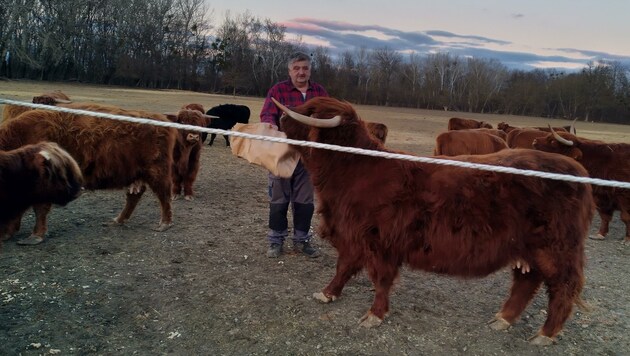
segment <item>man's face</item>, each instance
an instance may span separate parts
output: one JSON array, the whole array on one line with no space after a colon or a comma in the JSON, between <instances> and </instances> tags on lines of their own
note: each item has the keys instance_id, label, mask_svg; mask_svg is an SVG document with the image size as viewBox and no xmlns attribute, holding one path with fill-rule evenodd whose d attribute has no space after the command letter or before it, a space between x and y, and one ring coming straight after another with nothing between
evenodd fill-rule
<instances>
[{"instance_id":1,"label":"man's face","mask_svg":"<svg viewBox=\"0 0 630 356\"><path fill-rule=\"evenodd\" d=\"M293 84L297 87L303 87L308 81L310 79L311 69L309 61L296 61L291 63L289 67L289 75Z\"/></svg>"}]
</instances>

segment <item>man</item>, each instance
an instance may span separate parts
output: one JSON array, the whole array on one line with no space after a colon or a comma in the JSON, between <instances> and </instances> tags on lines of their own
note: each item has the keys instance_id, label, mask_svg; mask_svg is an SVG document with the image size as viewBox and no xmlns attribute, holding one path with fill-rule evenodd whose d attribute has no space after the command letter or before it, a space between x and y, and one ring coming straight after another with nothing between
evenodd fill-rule
<instances>
[{"instance_id":1,"label":"man","mask_svg":"<svg viewBox=\"0 0 630 356\"><path fill-rule=\"evenodd\" d=\"M269 230L267 236L270 246L266 256L276 258L282 254L284 241L288 234L288 221L287 216L289 204L291 204L293 219L293 250L309 257L315 258L320 255L319 251L311 246L310 241L312 235L310 230L314 207L314 189L308 173L300 161L290 178L281 178L269 173L269 195L270 199ZM282 113L271 100L271 96L288 107L294 107L302 104L309 99L318 96L328 96L326 90L320 85L310 80L311 70L311 59L307 54L299 52L292 55L288 61L288 72L290 79L277 83L269 90L260 115L261 122L279 126L279 119Z\"/></svg>"}]
</instances>

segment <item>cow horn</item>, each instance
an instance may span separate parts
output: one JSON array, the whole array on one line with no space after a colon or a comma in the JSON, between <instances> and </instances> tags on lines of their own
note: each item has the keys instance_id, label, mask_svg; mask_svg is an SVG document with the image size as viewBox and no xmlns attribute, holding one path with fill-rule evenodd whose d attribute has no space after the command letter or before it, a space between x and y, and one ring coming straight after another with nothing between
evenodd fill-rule
<instances>
[{"instance_id":1,"label":"cow horn","mask_svg":"<svg viewBox=\"0 0 630 356\"><path fill-rule=\"evenodd\" d=\"M575 124L578 118L576 117L573 121L570 127L570 128L569 132L574 135L577 135L575 127Z\"/></svg>"},{"instance_id":2,"label":"cow horn","mask_svg":"<svg viewBox=\"0 0 630 356\"><path fill-rule=\"evenodd\" d=\"M55 98L55 103L59 103L66 104L72 103L72 101L70 100L61 99Z\"/></svg>"},{"instance_id":3,"label":"cow horn","mask_svg":"<svg viewBox=\"0 0 630 356\"><path fill-rule=\"evenodd\" d=\"M302 114L296 113L277 101L275 98L271 97L271 100L283 111L292 118L304 124L315 127L324 128L333 128L339 126L341 122L341 116L338 115L330 119L323 120L321 119L316 119Z\"/></svg>"},{"instance_id":4,"label":"cow horn","mask_svg":"<svg viewBox=\"0 0 630 356\"><path fill-rule=\"evenodd\" d=\"M549 128L555 139L559 142L567 146L573 146L573 141L569 140L566 139L562 137L557 133L553 130L553 129L549 124Z\"/></svg>"},{"instance_id":5,"label":"cow horn","mask_svg":"<svg viewBox=\"0 0 630 356\"><path fill-rule=\"evenodd\" d=\"M210 119L217 119L221 117L217 116L204 114L204 117Z\"/></svg>"}]
</instances>

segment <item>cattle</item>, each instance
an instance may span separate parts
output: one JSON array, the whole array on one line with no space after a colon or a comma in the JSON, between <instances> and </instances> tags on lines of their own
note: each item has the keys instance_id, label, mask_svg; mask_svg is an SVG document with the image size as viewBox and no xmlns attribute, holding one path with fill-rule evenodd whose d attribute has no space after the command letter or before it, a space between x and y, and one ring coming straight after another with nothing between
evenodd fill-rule
<instances>
[{"instance_id":1,"label":"cattle","mask_svg":"<svg viewBox=\"0 0 630 356\"><path fill-rule=\"evenodd\" d=\"M507 135L506 141L508 146L511 148L521 148L532 149L532 143L536 138L543 137L549 134L548 132L530 128L531 129L523 128L517 128L510 131Z\"/></svg>"},{"instance_id":2,"label":"cattle","mask_svg":"<svg viewBox=\"0 0 630 356\"><path fill-rule=\"evenodd\" d=\"M525 263L528 268L513 271L513 284L508 298L490 326L495 329L506 329L516 321L543 283L547 286L549 300L546 322L530 342L541 345L552 343L571 313L573 304L581 302L580 296L584 281L584 243L594 211L590 185L457 167L375 157L295 145L312 179L318 203L319 223L319 236L329 242L338 251L336 274L323 290L313 295L315 299L327 303L339 298L344 287L351 277L365 268L374 286L375 298L370 309L360 320L362 327L380 326L389 309L389 293L402 265L436 273L464 277L482 277L508 266ZM351 104L327 97L316 97L291 110L275 102L286 114L279 124L289 138L393 153L372 137ZM458 156L457 160L587 177L587 172L581 165L564 156L532 150L503 150L496 153L484 155Z\"/></svg>"},{"instance_id":3,"label":"cattle","mask_svg":"<svg viewBox=\"0 0 630 356\"><path fill-rule=\"evenodd\" d=\"M518 127L512 126L504 122L500 122L497 126L498 129L508 133L516 129L521 129L521 127ZM553 129L557 131L560 131L573 132L575 135L576 131L574 125L572 124L573 125L569 125L558 127L554 127ZM539 130L547 132L551 132L549 127L522 127L522 129L532 129Z\"/></svg>"},{"instance_id":4,"label":"cattle","mask_svg":"<svg viewBox=\"0 0 630 356\"><path fill-rule=\"evenodd\" d=\"M461 118L454 118L449 118L448 125L448 130L456 130L469 129L482 128L486 128L493 129L492 125L484 121L479 121L471 119Z\"/></svg>"},{"instance_id":5,"label":"cattle","mask_svg":"<svg viewBox=\"0 0 630 356\"><path fill-rule=\"evenodd\" d=\"M434 150L434 155L456 156L459 155L471 155L493 153L508 148L507 142L501 138L495 135L475 129L476 130L456 130L443 132L436 137L436 144Z\"/></svg>"},{"instance_id":6,"label":"cattle","mask_svg":"<svg viewBox=\"0 0 630 356\"><path fill-rule=\"evenodd\" d=\"M368 130L372 136L384 144L386 140L388 133L388 128L385 124L373 122L366 122L366 125Z\"/></svg>"},{"instance_id":7,"label":"cattle","mask_svg":"<svg viewBox=\"0 0 630 356\"><path fill-rule=\"evenodd\" d=\"M45 93L38 96L33 97L32 102L36 104L50 105L63 104L67 104L72 102L68 96L62 92L58 90L54 91Z\"/></svg>"},{"instance_id":8,"label":"cattle","mask_svg":"<svg viewBox=\"0 0 630 356\"><path fill-rule=\"evenodd\" d=\"M214 129L230 130L236 123L241 123L246 124L249 122L250 114L250 110L247 106L232 104L223 104L211 108L205 113L208 115L216 116L217 118L211 120L207 127ZM216 137L216 134L212 134L208 145L212 145ZM223 135L226 142L226 146L230 147L229 138L227 135ZM203 132L202 137L202 142L205 142L207 134Z\"/></svg>"},{"instance_id":9,"label":"cattle","mask_svg":"<svg viewBox=\"0 0 630 356\"><path fill-rule=\"evenodd\" d=\"M116 224L122 224L129 219L148 185L159 200L161 208L161 219L155 231L164 231L172 225L171 193L172 188L171 173L174 149L177 133L177 129L98 118L87 115L72 114L43 110L30 110L11 120L0 125L0 150L11 150L30 143L35 143L43 140L56 142L73 156L80 166L87 190L128 188L125 207L113 221ZM69 107L91 111L148 118L160 121L169 122L165 115L148 112L121 109L116 107L94 104L76 104L66 104ZM47 229L46 218L51 206L45 205L35 206L36 222L31 241L43 241Z\"/></svg>"},{"instance_id":10,"label":"cattle","mask_svg":"<svg viewBox=\"0 0 630 356\"><path fill-rule=\"evenodd\" d=\"M32 102L37 104L54 105L61 103L71 103L70 98L65 94L58 90L52 92L44 93L38 96L33 97ZM3 110L3 114L2 121L9 120L18 116L25 111L34 109L31 107L20 105L5 104Z\"/></svg>"},{"instance_id":11,"label":"cattle","mask_svg":"<svg viewBox=\"0 0 630 356\"><path fill-rule=\"evenodd\" d=\"M630 182L630 144L622 143L609 143L585 138L566 132L557 132L553 131L542 138L537 138L533 143L533 148L538 150L557 153L570 157L583 165L593 178ZM624 242L630 243L630 190L604 186L594 185L593 190L594 198L601 221L598 233L590 237L597 240L604 239L609 231L609 224L615 211L620 211L620 217L626 227Z\"/></svg>"},{"instance_id":12,"label":"cattle","mask_svg":"<svg viewBox=\"0 0 630 356\"><path fill-rule=\"evenodd\" d=\"M494 135L500 138L505 141L507 138L507 133L502 130L496 129L483 128L479 128L477 129L457 130L458 131L465 131L482 132Z\"/></svg>"},{"instance_id":13,"label":"cattle","mask_svg":"<svg viewBox=\"0 0 630 356\"><path fill-rule=\"evenodd\" d=\"M2 240L11 236L19 229L23 213L31 206L37 204L56 204L62 206L77 198L80 194L83 183L83 178L77 162L64 150L55 143L49 142L41 142L36 144L25 145L14 150L0 151L0 245Z\"/></svg>"},{"instance_id":14,"label":"cattle","mask_svg":"<svg viewBox=\"0 0 630 356\"><path fill-rule=\"evenodd\" d=\"M176 144L174 148L172 172L173 183L172 190L172 199L176 201L183 189L184 199L190 201L194 199L193 189L193 185L199 170L199 163L201 152L201 146L200 133L197 131L183 130L179 130ZM181 124L205 127L211 119L204 115L203 107L197 106L200 104L190 104L185 106L176 114L167 114L168 120Z\"/></svg>"}]
</instances>

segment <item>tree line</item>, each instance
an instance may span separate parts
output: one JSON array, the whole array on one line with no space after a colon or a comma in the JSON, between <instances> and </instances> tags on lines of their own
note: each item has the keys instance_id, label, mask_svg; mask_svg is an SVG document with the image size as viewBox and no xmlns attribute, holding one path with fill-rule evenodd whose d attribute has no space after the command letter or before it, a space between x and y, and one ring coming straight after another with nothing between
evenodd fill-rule
<instances>
[{"instance_id":1,"label":"tree line","mask_svg":"<svg viewBox=\"0 0 630 356\"><path fill-rule=\"evenodd\" d=\"M216 25L210 17L212 12L203 0L0 0L0 51L2 63L0 76L53 81L72 81L151 88L180 89L239 95L264 96L271 85L287 77L286 59L293 52L300 50L311 54L313 59L313 79L323 84L333 96L358 104L407 107L485 113L495 113L622 123L630 123L630 69L617 62L592 63L578 71L539 69L528 71L509 69L496 59L457 57L447 52L423 55L417 53L403 54L387 47L374 49L358 48L333 56L326 47L309 47L299 39L290 41L283 26L268 19L261 19L249 13L227 15Z\"/></svg>"}]
</instances>

